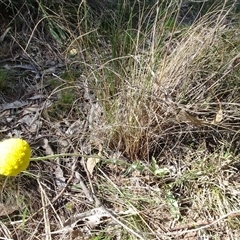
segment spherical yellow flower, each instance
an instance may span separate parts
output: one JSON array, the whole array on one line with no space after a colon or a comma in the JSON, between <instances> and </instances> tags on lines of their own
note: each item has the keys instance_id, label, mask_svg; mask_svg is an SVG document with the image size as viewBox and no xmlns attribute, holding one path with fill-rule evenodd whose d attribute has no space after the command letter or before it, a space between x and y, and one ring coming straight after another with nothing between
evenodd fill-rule
<instances>
[{"instance_id":1,"label":"spherical yellow flower","mask_svg":"<svg viewBox=\"0 0 240 240\"><path fill-rule=\"evenodd\" d=\"M31 150L31 149L28 143L24 140L17 138L11 138L0 142L0 173L1 175L10 176L15 176L19 174L19 173L27 168L30 162Z\"/></svg>"}]
</instances>

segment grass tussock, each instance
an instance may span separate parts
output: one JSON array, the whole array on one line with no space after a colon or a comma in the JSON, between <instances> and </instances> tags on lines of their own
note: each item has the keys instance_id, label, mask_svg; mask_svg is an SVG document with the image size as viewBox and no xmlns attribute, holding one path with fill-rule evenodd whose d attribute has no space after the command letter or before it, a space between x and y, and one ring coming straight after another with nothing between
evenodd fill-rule
<instances>
[{"instance_id":1,"label":"grass tussock","mask_svg":"<svg viewBox=\"0 0 240 240\"><path fill-rule=\"evenodd\" d=\"M49 8L45 2L38 2L37 23L29 28L31 33L18 40L22 50L36 62L42 67L45 61L41 58L46 52L54 57L54 61L62 61L66 67L64 72L48 75L49 67L35 83L29 81L27 85L47 96L44 104L50 101L50 105L39 110L39 119L42 125L38 129L25 135L32 144L34 156L78 152L80 156L61 156L52 161L32 162L29 173L14 179L2 179L1 201L5 209L10 203L17 207L2 214L1 235L7 239L200 239L239 239L239 227L239 127L240 97L239 92L240 34L235 21L237 17L237 6L229 2L218 7L196 4L194 10L199 13L188 23L189 14L185 14L176 2L157 4L142 5L138 1L119 3L115 9L103 4L92 6L92 1L79 3L71 2ZM33 54L33 49L43 47L42 43L47 40L48 44L41 53L40 60ZM8 136L14 136L14 132L8 132ZM28 35L28 38L24 46L24 38ZM31 185L30 192L25 188Z\"/></svg>"},{"instance_id":2,"label":"grass tussock","mask_svg":"<svg viewBox=\"0 0 240 240\"><path fill-rule=\"evenodd\" d=\"M156 45L153 39L149 47L137 46L136 51L126 56L114 59L100 67L100 72L93 71L96 82L100 99L102 98L107 121L112 127L109 131L109 144L122 152L130 159L135 160L139 158L147 160L153 156L158 156L165 145L172 146L176 143L166 141L166 136L182 135L181 131L189 132L208 132L207 136L211 136L211 132L218 131L235 134L235 129L228 129L227 123L213 124L217 114L225 105L230 115L225 115L225 121L235 110L229 108L229 103L223 103L227 93L229 102L235 103L235 96L228 95L233 87L238 88L236 80L232 76L236 69L232 65L237 56L235 50L231 43L226 50L226 40L222 35L231 35L231 30L225 30L221 23L222 19L214 25L211 19L206 18L187 29L182 28L175 39L175 28L170 32L167 40ZM149 36L155 36L157 32L150 32ZM140 42L140 35L135 42ZM161 43L163 48L158 49ZM154 25L151 30L155 31ZM150 41L146 37L145 41Z\"/></svg>"}]
</instances>

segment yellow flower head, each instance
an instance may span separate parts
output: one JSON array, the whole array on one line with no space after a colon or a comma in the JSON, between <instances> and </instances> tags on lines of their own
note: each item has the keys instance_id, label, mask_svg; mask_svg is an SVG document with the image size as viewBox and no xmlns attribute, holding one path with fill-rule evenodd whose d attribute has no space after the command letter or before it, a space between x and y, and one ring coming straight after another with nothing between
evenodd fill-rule
<instances>
[{"instance_id":1,"label":"yellow flower head","mask_svg":"<svg viewBox=\"0 0 240 240\"><path fill-rule=\"evenodd\" d=\"M11 138L0 142L0 173L1 175L10 176L15 176L19 174L19 173L27 168L30 162L31 150L31 149L28 143L24 140L17 138Z\"/></svg>"}]
</instances>

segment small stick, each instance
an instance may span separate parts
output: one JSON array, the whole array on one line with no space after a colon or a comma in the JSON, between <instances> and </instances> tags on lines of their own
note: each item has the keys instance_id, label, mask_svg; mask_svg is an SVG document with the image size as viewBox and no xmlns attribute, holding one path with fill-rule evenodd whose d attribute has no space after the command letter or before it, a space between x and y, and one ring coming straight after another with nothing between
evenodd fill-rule
<instances>
[{"instance_id":1,"label":"small stick","mask_svg":"<svg viewBox=\"0 0 240 240\"><path fill-rule=\"evenodd\" d=\"M168 235L180 235L197 231L208 228L224 219L228 217L232 217L231 218L240 216L240 210L237 210L223 215L217 219L212 221L203 222L189 225L179 226L169 229L172 232L165 233ZM188 230L182 231L180 230L185 230L183 229L190 229Z\"/></svg>"}]
</instances>

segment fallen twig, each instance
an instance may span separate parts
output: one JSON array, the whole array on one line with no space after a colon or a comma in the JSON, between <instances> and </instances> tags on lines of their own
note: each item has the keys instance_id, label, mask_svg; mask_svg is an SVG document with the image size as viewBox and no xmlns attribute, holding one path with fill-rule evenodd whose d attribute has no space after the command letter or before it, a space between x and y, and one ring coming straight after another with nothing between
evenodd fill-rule
<instances>
[{"instance_id":1,"label":"fallen twig","mask_svg":"<svg viewBox=\"0 0 240 240\"><path fill-rule=\"evenodd\" d=\"M188 233L197 231L208 228L211 226L212 226L224 219L230 217L232 218L240 216L240 210L238 210L226 214L222 216L215 220L202 222L199 223L189 224L181 226L177 226L173 228L169 229L169 232L166 234L169 235L180 235Z\"/></svg>"}]
</instances>

